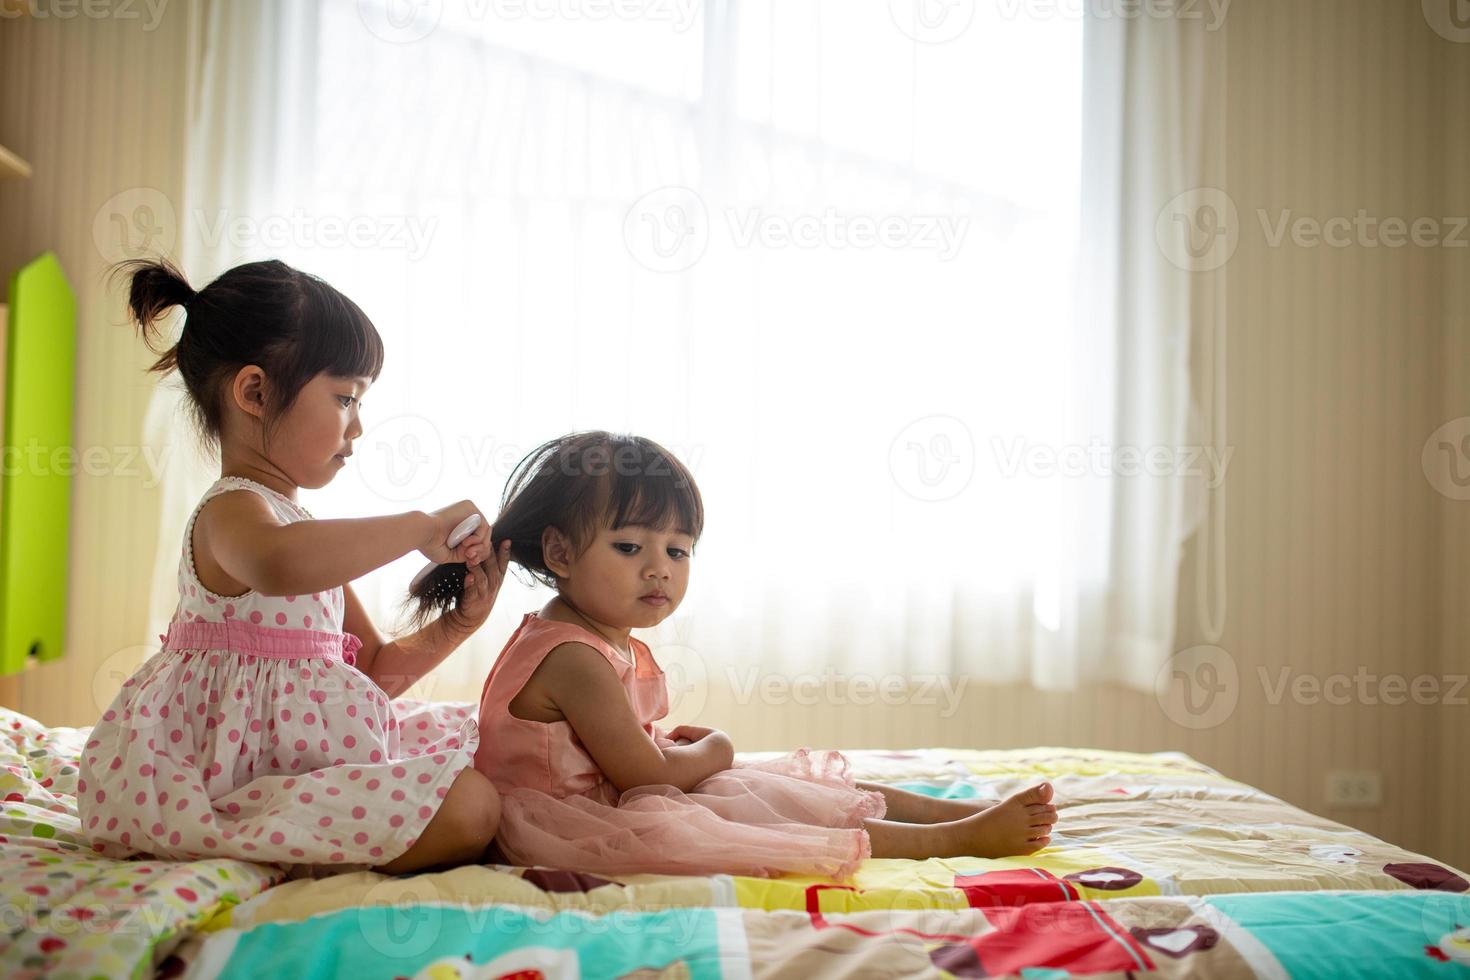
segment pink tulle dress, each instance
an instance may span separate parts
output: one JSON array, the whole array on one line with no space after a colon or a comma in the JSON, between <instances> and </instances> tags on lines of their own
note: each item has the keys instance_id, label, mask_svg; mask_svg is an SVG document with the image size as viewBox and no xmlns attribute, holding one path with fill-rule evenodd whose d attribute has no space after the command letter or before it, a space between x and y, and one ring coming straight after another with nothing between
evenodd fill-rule
<instances>
[{"instance_id":1,"label":"pink tulle dress","mask_svg":"<svg viewBox=\"0 0 1470 980\"><path fill-rule=\"evenodd\" d=\"M609 874L645 873L769 875L800 872L845 879L871 854L863 820L885 814L883 796L856 788L847 760L838 752L801 750L770 761L740 765L709 777L687 793L667 785L642 786L621 793L608 781L567 722L541 722L514 717L508 707L548 653L563 642L578 641L600 652L615 670L645 731L663 746L671 744L655 723L668 713L666 678L645 644L633 638L634 663L589 629L527 613L495 663L483 690L479 720L482 737L474 762L502 794L502 815L496 843L512 863Z\"/></svg>"}]
</instances>

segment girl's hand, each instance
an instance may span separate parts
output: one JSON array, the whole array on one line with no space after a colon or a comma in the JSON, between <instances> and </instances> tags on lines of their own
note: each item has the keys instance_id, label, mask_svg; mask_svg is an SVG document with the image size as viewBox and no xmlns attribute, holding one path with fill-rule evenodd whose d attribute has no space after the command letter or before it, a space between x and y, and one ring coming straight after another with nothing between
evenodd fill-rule
<instances>
[{"instance_id":1,"label":"girl's hand","mask_svg":"<svg viewBox=\"0 0 1470 980\"><path fill-rule=\"evenodd\" d=\"M695 743L713 734L722 734L717 729L686 725L681 725L668 732L667 737L676 743L690 744Z\"/></svg>"},{"instance_id":2,"label":"girl's hand","mask_svg":"<svg viewBox=\"0 0 1470 980\"><path fill-rule=\"evenodd\" d=\"M510 557L510 543L509 539L503 541L497 553L488 561L468 565L463 597L453 612L456 623L471 631L477 629L484 623L492 609L499 590L504 580Z\"/></svg>"},{"instance_id":3,"label":"girl's hand","mask_svg":"<svg viewBox=\"0 0 1470 980\"><path fill-rule=\"evenodd\" d=\"M430 528L426 538L418 549L428 559L438 564L460 563L475 564L489 556L491 550L487 542L492 530L488 521L483 516L480 526L454 549L447 548L447 539L454 529L469 516L481 512L472 501L465 500L428 514Z\"/></svg>"}]
</instances>

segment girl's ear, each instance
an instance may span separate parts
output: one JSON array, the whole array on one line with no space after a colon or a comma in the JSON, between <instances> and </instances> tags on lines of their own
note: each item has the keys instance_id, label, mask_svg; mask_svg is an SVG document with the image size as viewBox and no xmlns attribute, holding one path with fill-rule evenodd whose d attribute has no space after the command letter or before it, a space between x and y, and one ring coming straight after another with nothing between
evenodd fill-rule
<instances>
[{"instance_id":1,"label":"girl's ear","mask_svg":"<svg viewBox=\"0 0 1470 980\"><path fill-rule=\"evenodd\" d=\"M263 419L265 411L267 396L267 379L262 369L255 365L247 365L237 372L231 388L231 395L234 402L241 410L258 419Z\"/></svg>"},{"instance_id":2,"label":"girl's ear","mask_svg":"<svg viewBox=\"0 0 1470 980\"><path fill-rule=\"evenodd\" d=\"M570 541L561 530L553 526L548 526L543 530L541 543L543 565L560 580L570 578L570 567L573 555Z\"/></svg>"}]
</instances>

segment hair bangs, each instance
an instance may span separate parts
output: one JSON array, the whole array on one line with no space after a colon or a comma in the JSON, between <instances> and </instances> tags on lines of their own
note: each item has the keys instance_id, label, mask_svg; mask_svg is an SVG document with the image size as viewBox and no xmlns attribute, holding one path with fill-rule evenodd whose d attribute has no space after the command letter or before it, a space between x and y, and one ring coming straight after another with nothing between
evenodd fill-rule
<instances>
[{"instance_id":1,"label":"hair bangs","mask_svg":"<svg viewBox=\"0 0 1470 980\"><path fill-rule=\"evenodd\" d=\"M606 517L612 530L632 525L675 530L697 540L702 533L703 521L702 502L691 475L681 462L650 441L635 436L614 447L612 466L609 472Z\"/></svg>"},{"instance_id":2,"label":"hair bangs","mask_svg":"<svg viewBox=\"0 0 1470 980\"><path fill-rule=\"evenodd\" d=\"M372 322L356 303L324 282L307 276L302 298L302 322L311 324L311 329L304 331L302 356L308 378L322 372L341 378L365 377L375 381L381 373L385 355L381 337Z\"/></svg>"}]
</instances>

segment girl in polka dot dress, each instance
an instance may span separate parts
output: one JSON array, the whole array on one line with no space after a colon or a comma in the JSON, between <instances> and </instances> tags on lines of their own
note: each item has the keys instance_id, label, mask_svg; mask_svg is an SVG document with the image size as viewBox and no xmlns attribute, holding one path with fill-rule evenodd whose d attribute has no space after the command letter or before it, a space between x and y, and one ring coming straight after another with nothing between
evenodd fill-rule
<instances>
[{"instance_id":1,"label":"girl in polka dot dress","mask_svg":"<svg viewBox=\"0 0 1470 980\"><path fill-rule=\"evenodd\" d=\"M381 370L384 350L375 328L355 304L327 284L276 261L242 264L196 293L168 263L139 261L125 265L131 317L157 354L157 317L176 304L187 314L178 343L162 352L152 370L181 373L197 424L219 452L222 474L190 515L181 550L178 607L158 652L127 680L86 741L77 793L82 824L96 851L115 858L142 853L173 859L228 857L286 865L299 874L373 868L392 873L479 860L497 830L500 801L491 783L471 766L480 734L466 707L392 700L446 657L489 616L509 555L493 553L487 524L452 550L445 545L452 528L478 509L467 500L438 511L349 520L315 520L296 500L298 488L320 488L337 476L360 433L359 400ZM463 562L462 600L410 636L388 642L376 631L348 582L414 550L437 562Z\"/></svg>"}]
</instances>

